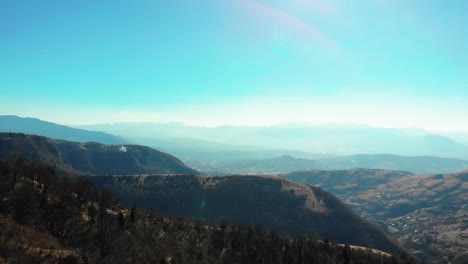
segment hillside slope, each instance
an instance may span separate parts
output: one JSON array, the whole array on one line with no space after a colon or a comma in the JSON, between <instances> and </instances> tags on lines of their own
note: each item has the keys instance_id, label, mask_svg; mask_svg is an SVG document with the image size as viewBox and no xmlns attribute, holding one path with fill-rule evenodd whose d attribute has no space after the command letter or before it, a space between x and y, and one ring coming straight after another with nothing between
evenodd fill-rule
<instances>
[{"instance_id":1,"label":"hillside slope","mask_svg":"<svg viewBox=\"0 0 468 264\"><path fill-rule=\"evenodd\" d=\"M321 187L323 189L341 197L342 198L347 197L347 195L355 195L360 192L369 190L381 185L389 182L395 179L399 179L408 176L413 175L412 173L401 171L395 171L375 169L353 169L349 170L308 170L292 172L281 176L292 181L304 184L308 184Z\"/></svg>"},{"instance_id":2,"label":"hillside slope","mask_svg":"<svg viewBox=\"0 0 468 264\"><path fill-rule=\"evenodd\" d=\"M374 221L379 222L398 238L403 244L415 254L423 259L440 260L446 260L440 263L448 263L456 257L465 253L468 246L468 230L466 226L468 219L467 215L468 199L468 170L460 173L420 175L416 175L395 180L361 193L357 196L348 197L347 201L354 206L355 210L368 216Z\"/></svg>"},{"instance_id":3,"label":"hillside slope","mask_svg":"<svg viewBox=\"0 0 468 264\"><path fill-rule=\"evenodd\" d=\"M395 171L359 169L351 170L337 170L327 171L323 170L301 171L281 175L286 178L297 182L316 185L336 195L343 201L352 207L354 211L380 225L389 233L398 238L401 243L421 259L435 261L434 263L449 263L465 252L468 247L466 224L468 220L467 216L468 186L468 171L444 174L430 174L414 175L410 173Z\"/></svg>"},{"instance_id":4,"label":"hillside slope","mask_svg":"<svg viewBox=\"0 0 468 264\"><path fill-rule=\"evenodd\" d=\"M240 225L223 222L214 224L196 223L179 218L168 217L146 212L135 208L128 209L113 200L108 194L82 178L57 177L52 168L36 162L26 161L17 157L11 157L7 160L0 160L0 263L159 263L163 264L176 263L206 264L213 263L261 263L278 264L301 263L329 264L331 259L335 264L363 263L400 264L418 263L406 255L402 258L375 251L348 245L338 245L329 241L321 241L315 236L292 236L266 230L260 226Z\"/></svg>"},{"instance_id":5,"label":"hillside slope","mask_svg":"<svg viewBox=\"0 0 468 264\"><path fill-rule=\"evenodd\" d=\"M363 168L402 171L406 171L417 174L428 173L447 173L455 171L460 171L468 169L468 161L454 158L446 158L427 156L403 156L387 154L361 154L357 155L332 157L320 156L318 155L312 159L306 158L298 158L288 155L284 155L266 159L259 158L255 159L248 159L240 161L236 160L226 160L222 161L218 159L213 155L212 161L203 161L195 159L184 160L187 165L213 175L220 174L224 175L233 174L269 174L288 173L303 170L347 170Z\"/></svg>"},{"instance_id":6,"label":"hillside slope","mask_svg":"<svg viewBox=\"0 0 468 264\"><path fill-rule=\"evenodd\" d=\"M197 172L189 168L178 159L168 154L147 147L134 145L106 145L92 142L84 143L71 142L60 140L53 140L45 137L30 135L11 133L0 133L0 156L6 156L14 154L22 156L30 159L44 161L63 173L76 174L88 173L93 174L145 174L150 173L173 174L197 174Z\"/></svg>"},{"instance_id":7,"label":"hillside slope","mask_svg":"<svg viewBox=\"0 0 468 264\"><path fill-rule=\"evenodd\" d=\"M11 115L7 115L5 116L0 116L0 132L12 132L38 135L48 137L54 139L59 139L80 142L97 142L105 144L124 144L129 142L124 139L107 133L74 128L34 118L23 118Z\"/></svg>"},{"instance_id":8,"label":"hillside slope","mask_svg":"<svg viewBox=\"0 0 468 264\"><path fill-rule=\"evenodd\" d=\"M431 173L447 173L455 171L459 171L468 169L468 160L430 156L403 156L387 154L362 154L356 155L328 158L320 160L317 169L325 169L330 170L335 169L354 169L359 168L378 169L404 171L408 171L416 174Z\"/></svg>"},{"instance_id":9,"label":"hillside slope","mask_svg":"<svg viewBox=\"0 0 468 264\"><path fill-rule=\"evenodd\" d=\"M210 177L178 176L147 176L143 177L123 176L107 177L88 177L94 183L104 188L129 205L135 204L143 208L175 216L180 216L191 219L199 219L212 222L225 219L231 222L250 224L262 224L271 229L297 234L318 234L329 237L335 241L374 248L393 253L401 253L402 249L398 244L386 236L380 229L359 217L332 195L318 188L294 183L277 177L245 176Z\"/></svg>"},{"instance_id":10,"label":"hillside slope","mask_svg":"<svg viewBox=\"0 0 468 264\"><path fill-rule=\"evenodd\" d=\"M272 174L285 173L293 171L311 169L317 167L317 162L311 159L295 158L289 155L280 155L282 156L265 159L252 159L226 162L218 161L205 162L197 160L186 160L187 165L202 171L208 175L219 175L242 174Z\"/></svg>"}]
</instances>

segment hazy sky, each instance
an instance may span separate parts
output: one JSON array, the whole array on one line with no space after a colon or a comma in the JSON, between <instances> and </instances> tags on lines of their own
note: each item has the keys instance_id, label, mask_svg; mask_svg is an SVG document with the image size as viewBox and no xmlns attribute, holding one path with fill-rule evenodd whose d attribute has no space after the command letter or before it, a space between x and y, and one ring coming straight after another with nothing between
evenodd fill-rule
<instances>
[{"instance_id":1,"label":"hazy sky","mask_svg":"<svg viewBox=\"0 0 468 264\"><path fill-rule=\"evenodd\" d=\"M199 125L266 125L289 122L311 123L332 122L360 123L390 127L418 127L434 130L468 130L468 1L414 0L183 0L81 0L77 1L47 0L0 0L0 113L35 117L67 124L83 124L125 121L176 121Z\"/></svg>"}]
</instances>

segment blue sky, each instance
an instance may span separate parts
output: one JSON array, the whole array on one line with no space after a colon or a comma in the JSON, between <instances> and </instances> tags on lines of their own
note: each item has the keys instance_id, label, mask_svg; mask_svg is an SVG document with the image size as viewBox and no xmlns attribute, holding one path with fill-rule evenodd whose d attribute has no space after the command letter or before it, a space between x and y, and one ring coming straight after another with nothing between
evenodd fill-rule
<instances>
[{"instance_id":1,"label":"blue sky","mask_svg":"<svg viewBox=\"0 0 468 264\"><path fill-rule=\"evenodd\" d=\"M367 1L323 0L155 0L123 1L119 0L39 1L6 0L0 2L0 113L36 117L65 124L83 124L126 121L166 122L175 121L198 125L268 125L288 122L311 123L335 122L358 123L390 127L418 127L434 130L468 130L468 98L468 32L468 1L412 0L372 0Z\"/></svg>"}]
</instances>

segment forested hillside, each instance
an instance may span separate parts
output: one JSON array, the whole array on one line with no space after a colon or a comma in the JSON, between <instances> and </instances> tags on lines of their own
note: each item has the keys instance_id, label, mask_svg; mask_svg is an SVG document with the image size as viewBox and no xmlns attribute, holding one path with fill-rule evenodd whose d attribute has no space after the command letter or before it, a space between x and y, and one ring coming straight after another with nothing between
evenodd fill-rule
<instances>
[{"instance_id":1,"label":"forested hillside","mask_svg":"<svg viewBox=\"0 0 468 264\"><path fill-rule=\"evenodd\" d=\"M51 167L36 162L26 161L16 156L0 161L0 262L29 263L53 262L58 263L338 263L418 263L407 255L389 257L385 254L355 248L348 245L337 245L325 239L306 235L291 236L269 231L259 226L229 224L223 221L219 223L210 225L199 222L192 222L179 218L167 217L133 208L129 209L123 207L105 192L100 190L82 178L57 177Z\"/></svg>"},{"instance_id":2,"label":"forested hillside","mask_svg":"<svg viewBox=\"0 0 468 264\"><path fill-rule=\"evenodd\" d=\"M15 133L0 133L0 158L14 154L30 159L44 162L54 167L58 172L68 174L139 174L152 173L175 174L198 174L198 172L188 167L176 157L145 146L133 145L109 145L92 142L83 143L60 140L55 140L40 136Z\"/></svg>"},{"instance_id":3,"label":"forested hillside","mask_svg":"<svg viewBox=\"0 0 468 264\"><path fill-rule=\"evenodd\" d=\"M260 224L275 230L292 234L317 234L328 237L338 242L374 248L387 252L399 254L404 251L397 241L390 238L377 226L363 219L331 194L316 187L299 184L278 177L268 176L238 176L214 177L181 175L174 176L159 175L141 176L93 176L89 178L92 182L109 191L129 206L135 204L146 209L178 217L213 222L225 219L231 222L250 224Z\"/></svg>"}]
</instances>

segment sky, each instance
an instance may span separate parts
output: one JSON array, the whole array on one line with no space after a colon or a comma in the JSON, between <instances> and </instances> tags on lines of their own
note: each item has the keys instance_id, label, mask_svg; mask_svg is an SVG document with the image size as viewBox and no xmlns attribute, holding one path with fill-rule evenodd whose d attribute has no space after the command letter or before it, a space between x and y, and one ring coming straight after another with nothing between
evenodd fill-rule
<instances>
[{"instance_id":1,"label":"sky","mask_svg":"<svg viewBox=\"0 0 468 264\"><path fill-rule=\"evenodd\" d=\"M417 127L433 131L468 130L468 16L468 2L464 0L441 1L437 0L193 0L88 0L72 1L50 0L6 0L0 3L0 113L32 117L70 125L123 122L180 122L193 125L211 126L222 125L270 125L286 123L355 123L386 127Z\"/></svg>"}]
</instances>

